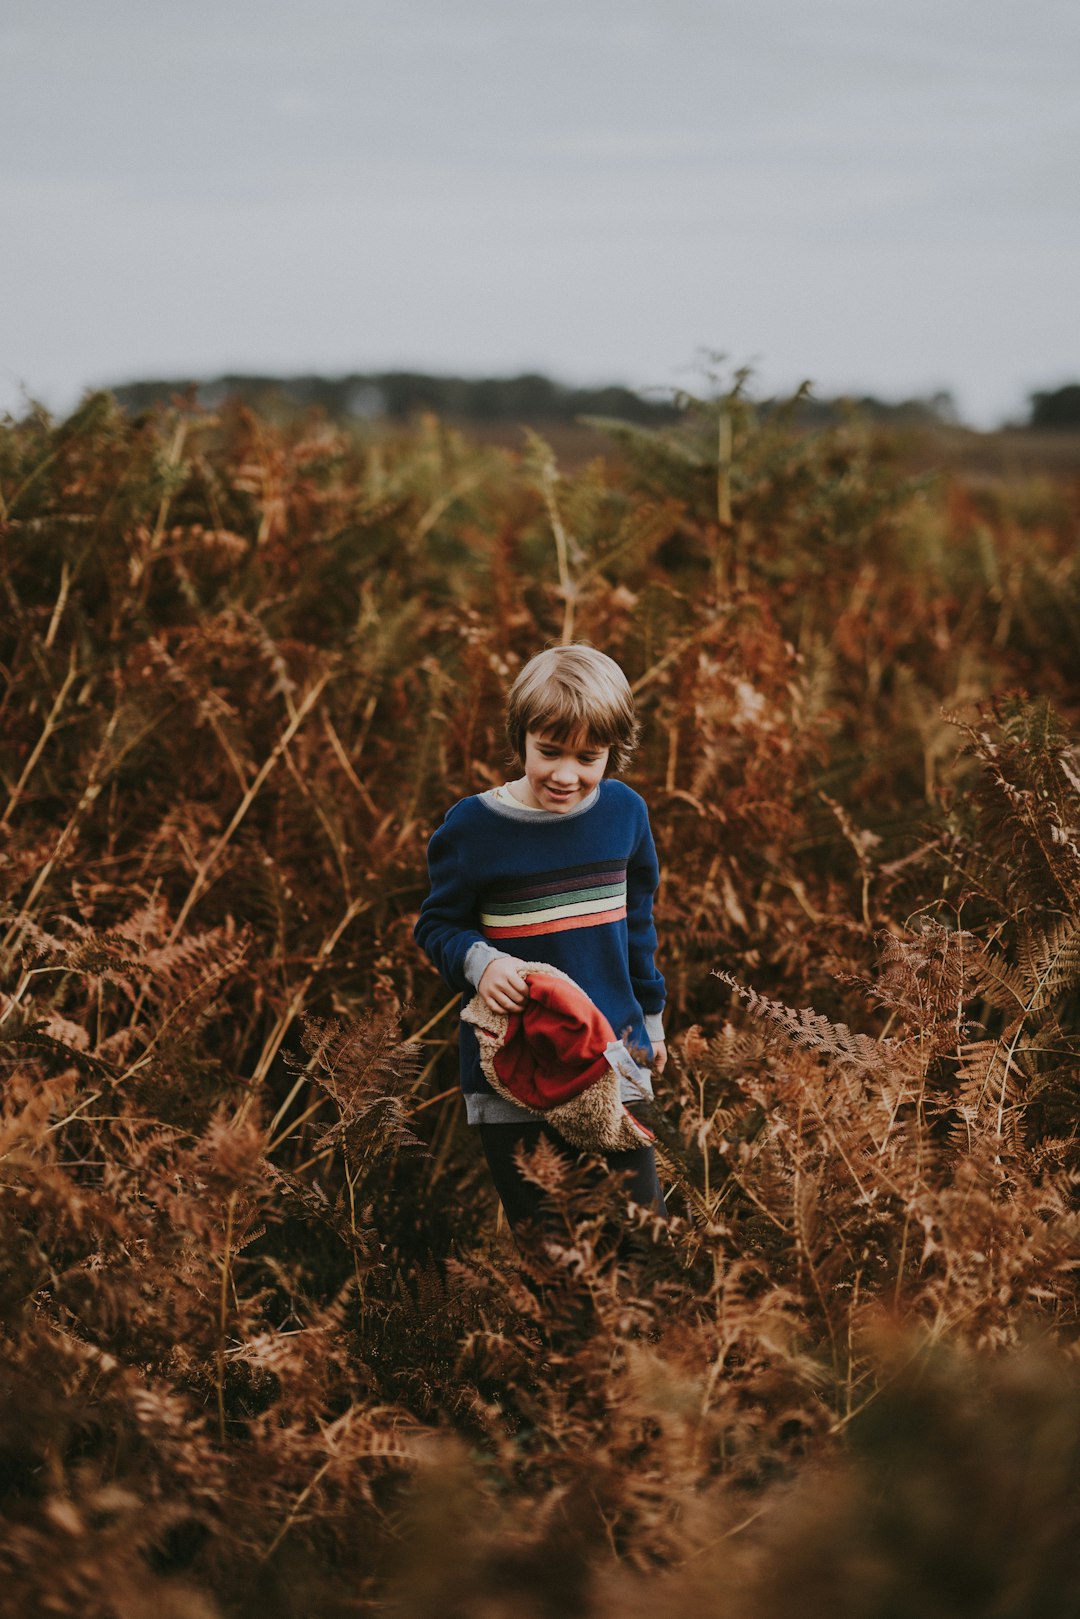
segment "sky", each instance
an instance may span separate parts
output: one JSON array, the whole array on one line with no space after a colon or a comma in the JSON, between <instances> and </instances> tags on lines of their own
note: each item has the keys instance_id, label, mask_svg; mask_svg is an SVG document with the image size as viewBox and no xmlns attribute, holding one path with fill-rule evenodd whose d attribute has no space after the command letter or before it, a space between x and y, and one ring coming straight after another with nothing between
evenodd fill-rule
<instances>
[{"instance_id":1,"label":"sky","mask_svg":"<svg viewBox=\"0 0 1080 1619\"><path fill-rule=\"evenodd\" d=\"M1080 379L1080 6L1073 0L410 0L0 0L0 410L22 411L29 397L66 412L87 388L143 377L409 369L479 376L540 370L570 383L694 389L749 365L758 393L782 393L809 379L821 397L845 392L901 399L950 389L965 420L979 427L1025 417L1029 392Z\"/></svg>"}]
</instances>

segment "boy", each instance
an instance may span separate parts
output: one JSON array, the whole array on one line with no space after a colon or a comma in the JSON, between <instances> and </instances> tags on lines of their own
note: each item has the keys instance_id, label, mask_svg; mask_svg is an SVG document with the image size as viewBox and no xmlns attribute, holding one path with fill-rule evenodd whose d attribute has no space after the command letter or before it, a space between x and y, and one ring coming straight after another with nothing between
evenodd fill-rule
<instances>
[{"instance_id":1,"label":"boy","mask_svg":"<svg viewBox=\"0 0 1080 1619\"><path fill-rule=\"evenodd\" d=\"M448 985L504 1017L520 1010L530 995L525 963L548 963L575 981L628 1046L652 1055L653 1070L661 1073L666 1061L662 1016L666 986L653 961L656 939L651 909L659 875L645 802L613 774L628 763L639 734L630 687L615 660L586 645L569 645L542 651L523 668L509 693L506 724L511 748L524 773L518 779L454 804L429 842L430 887L413 934ZM481 1070L476 1034L468 1023L461 1024L461 1078L469 1122L478 1127L492 1176L512 1230L544 1216L544 1196L520 1174L514 1158L519 1146L531 1151L543 1134L565 1152L571 1151L546 1122L492 1088ZM633 1200L664 1211L651 1145L605 1154L611 1168L626 1175ZM651 1094L648 1071L621 1080L624 1101Z\"/></svg>"}]
</instances>

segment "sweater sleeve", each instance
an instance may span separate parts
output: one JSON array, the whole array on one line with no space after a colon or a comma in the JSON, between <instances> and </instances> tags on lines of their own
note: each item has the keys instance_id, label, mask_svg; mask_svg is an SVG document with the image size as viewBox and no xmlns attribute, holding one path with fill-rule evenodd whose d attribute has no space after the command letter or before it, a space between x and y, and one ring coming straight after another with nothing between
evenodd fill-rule
<instances>
[{"instance_id":1,"label":"sweater sleeve","mask_svg":"<svg viewBox=\"0 0 1080 1619\"><path fill-rule=\"evenodd\" d=\"M466 966L474 967L482 952L477 951L471 962L467 962L473 947L488 944L477 926L477 897L475 887L462 876L460 854L460 828L453 826L453 808L430 840L428 847L429 892L422 904L414 930L414 938L449 987L465 995L473 986Z\"/></svg>"},{"instance_id":2,"label":"sweater sleeve","mask_svg":"<svg viewBox=\"0 0 1080 1619\"><path fill-rule=\"evenodd\" d=\"M640 836L628 864L627 877L627 920L630 980L636 997L646 1018L646 1026L651 1038L663 1038L661 1016L665 1004L666 992L665 982L654 962L657 940L653 917L653 899L659 883L659 867L647 813L642 805L642 824Z\"/></svg>"}]
</instances>

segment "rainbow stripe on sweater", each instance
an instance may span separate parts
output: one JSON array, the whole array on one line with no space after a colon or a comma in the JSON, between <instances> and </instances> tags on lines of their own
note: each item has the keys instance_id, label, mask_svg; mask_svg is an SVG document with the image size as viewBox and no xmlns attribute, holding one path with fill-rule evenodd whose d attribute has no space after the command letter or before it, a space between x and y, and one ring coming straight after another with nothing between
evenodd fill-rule
<instances>
[{"instance_id":1,"label":"rainbow stripe on sweater","mask_svg":"<svg viewBox=\"0 0 1080 1619\"><path fill-rule=\"evenodd\" d=\"M603 861L535 875L486 891L481 905L480 920L485 937L494 940L523 938L601 925L626 918L626 861Z\"/></svg>"}]
</instances>

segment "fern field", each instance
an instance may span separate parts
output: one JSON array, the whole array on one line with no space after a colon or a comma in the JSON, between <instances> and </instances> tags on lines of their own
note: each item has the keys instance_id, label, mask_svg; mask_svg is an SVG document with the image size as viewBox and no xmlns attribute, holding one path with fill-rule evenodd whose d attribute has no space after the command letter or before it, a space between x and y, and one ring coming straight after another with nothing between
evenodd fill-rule
<instances>
[{"instance_id":1,"label":"fern field","mask_svg":"<svg viewBox=\"0 0 1080 1619\"><path fill-rule=\"evenodd\" d=\"M806 435L735 391L658 431L608 424L608 455L568 471L535 435L517 452L479 447L428 418L401 432L272 425L248 413L124 415L103 395L62 424L38 415L0 427L0 1579L5 1613L93 1619L345 1619L623 1619L676 1611L693 1619L1063 1619L1080 1611L1080 746L1080 487L1058 480L910 475L893 440L854 423ZM540 1149L528 1172L560 1198L565 1232L544 1257L518 1263L457 1095L457 1006L412 945L428 836L451 801L505 779L501 692L528 655L558 639L588 639L620 660L636 692L645 738L629 779L649 800L664 875L656 912L673 1050L653 1117L673 1221L619 1220L608 1193Z\"/></svg>"}]
</instances>

